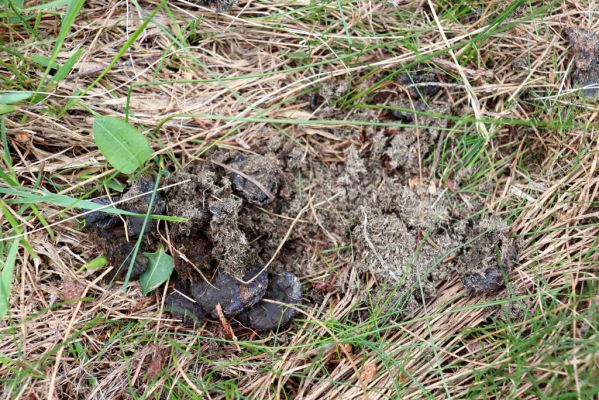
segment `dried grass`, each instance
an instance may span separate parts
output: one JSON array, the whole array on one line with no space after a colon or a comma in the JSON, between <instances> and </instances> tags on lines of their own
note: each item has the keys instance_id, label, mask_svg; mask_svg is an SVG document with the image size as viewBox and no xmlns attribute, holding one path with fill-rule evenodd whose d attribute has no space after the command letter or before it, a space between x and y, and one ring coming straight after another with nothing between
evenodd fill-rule
<instances>
[{"instance_id":1,"label":"dried grass","mask_svg":"<svg viewBox=\"0 0 599 400\"><path fill-rule=\"evenodd\" d=\"M495 393L515 398L534 398L552 386L538 388L536 381L550 381L596 367L596 359L573 350L566 366L546 364L542 352L517 361L499 339L510 330L532 331L543 314L561 311L582 315L591 304L557 293L566 286L578 293L596 281L599 198L597 111L595 103L572 105L568 76L571 61L561 29L590 23L592 14L578 2L566 2L541 15L490 35L475 46L456 46L452 55L438 51L466 41L489 28L502 9L488 4L476 18L461 20L438 19L443 36L425 5L400 5L408 19L401 20L390 2L322 3L276 4L243 1L228 14L216 14L189 1L170 2L171 16L163 11L101 83L84 96L78 106L56 119L36 110L24 111L28 119L12 116L4 118L17 176L23 186L31 186L39 177L47 188L73 194L99 184L111 174L90 135L92 114L123 116L127 103L130 121L157 136L166 147L154 149L185 165L215 145L241 148L256 144L266 135L277 134L269 120L308 119L306 90L339 76L365 73L377 68L389 71L431 54L434 65L457 77L448 87L451 108L469 115L469 103L486 122L475 124L487 138L485 153L492 188L485 204L503 216L516 216L511 226L524 242L519 266L510 274L511 288L497 299L469 296L456 278L439 289L439 295L408 321L364 322L354 328L340 324L362 306L360 292L367 284L352 270L347 291L327 294L319 308L303 310L310 316L279 340L247 337L231 343L209 325L191 331L161 313L155 298L143 298L134 285L125 293L99 283L97 272L75 272L94 255L90 242L70 221L54 227L54 237L42 230L26 237L39 258L20 252L8 320L0 324L0 377L5 381L4 394L20 398L49 398L72 399L129 398L131 389L155 395L217 399L231 398L217 381L230 382L247 399L283 398L290 391L296 399L382 398L462 397L480 381L477 372L502 368L515 369L525 362L533 379L498 387ZM75 72L46 97L47 107L61 109L75 90L87 86L110 61L144 16L131 2L88 1L57 60L63 63L78 47L85 50ZM347 144L335 136L335 127L313 121L279 128L324 159L340 159ZM140 372L153 340L169 345L174 353L154 382L145 382ZM528 311L525 317L483 334L474 328L487 324L490 312L519 299ZM68 277L86 285L87 299L69 304L60 304L61 282ZM179 48L161 25L174 31L195 22L193 45ZM501 122L509 119L530 120L563 121L570 109L574 116L571 125L547 127ZM17 49L25 56L52 49L38 46L24 32ZM51 40L60 20L50 16L40 21L40 37ZM312 66L305 67L285 55L309 51ZM354 48L392 42L392 48L379 47L345 58ZM27 231L39 226L35 219L26 219L13 212ZM58 209L39 205L43 214L59 218ZM466 48L477 56L459 66L454 61L466 57ZM571 327L572 341L581 338L579 326ZM531 12L524 4L509 19ZM331 255L328 260L341 266L344 257ZM585 383L575 379L579 397ZM150 1L142 5L147 11L158 4ZM300 216L315 223L315 213ZM9 230L6 219L0 219L5 233ZM546 297L556 300L547 310ZM450 134L459 138L460 127Z\"/></svg>"}]
</instances>

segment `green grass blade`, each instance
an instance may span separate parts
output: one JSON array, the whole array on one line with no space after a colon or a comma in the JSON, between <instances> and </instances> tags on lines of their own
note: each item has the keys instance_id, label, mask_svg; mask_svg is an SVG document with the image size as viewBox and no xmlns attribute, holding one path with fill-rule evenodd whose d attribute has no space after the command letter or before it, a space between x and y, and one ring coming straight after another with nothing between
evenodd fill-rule
<instances>
[{"instance_id":1,"label":"green grass blade","mask_svg":"<svg viewBox=\"0 0 599 400\"><path fill-rule=\"evenodd\" d=\"M115 64L129 48L141 34L152 20L156 14L160 11L162 5L159 5L150 15L149 17L145 19L139 27L135 30L113 58L109 64L89 86L82 92L80 96L82 97L92 89L109 72ZM69 104L61 111L60 116L67 112L69 108L74 107L79 101L79 97Z\"/></svg>"},{"instance_id":2,"label":"green grass blade","mask_svg":"<svg viewBox=\"0 0 599 400\"><path fill-rule=\"evenodd\" d=\"M71 71L83 53L83 49L80 48L61 66L58 68L56 73L50 81L51 84L57 83L63 80Z\"/></svg>"},{"instance_id":3,"label":"green grass blade","mask_svg":"<svg viewBox=\"0 0 599 400\"><path fill-rule=\"evenodd\" d=\"M146 214L141 214L119 209L111 206L102 205L89 200L79 199L65 195L52 193L45 191L39 191L39 194L24 188L17 188L0 186L0 194L16 196L16 198L10 200L6 200L6 204L27 204L48 203L64 207L67 209L78 208L93 211L99 211L119 215L141 217L145 217ZM150 218L155 219L176 222L182 222L186 219L179 217L168 216L162 215L151 215Z\"/></svg>"},{"instance_id":4,"label":"green grass blade","mask_svg":"<svg viewBox=\"0 0 599 400\"><path fill-rule=\"evenodd\" d=\"M8 310L10 294L10 290L12 285L13 273L16 260L17 251L19 246L19 240L13 240L9 249L6 259L2 264L2 270L0 274L0 320L2 320L6 314Z\"/></svg>"},{"instance_id":5,"label":"green grass blade","mask_svg":"<svg viewBox=\"0 0 599 400\"><path fill-rule=\"evenodd\" d=\"M39 81L36 92L40 92L43 88L47 77L55 62L69 32L75 20L75 19L84 3L84 0L71 0L68 5L67 9L62 19L61 28L57 37L55 45L49 60L48 65ZM43 95L37 95L32 98L32 104L39 102L43 97Z\"/></svg>"}]
</instances>

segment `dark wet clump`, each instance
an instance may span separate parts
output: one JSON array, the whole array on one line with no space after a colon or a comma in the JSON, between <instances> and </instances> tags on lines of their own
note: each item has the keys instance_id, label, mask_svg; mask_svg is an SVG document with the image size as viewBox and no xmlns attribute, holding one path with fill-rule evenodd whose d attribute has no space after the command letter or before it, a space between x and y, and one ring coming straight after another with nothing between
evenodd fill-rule
<instances>
[{"instance_id":1,"label":"dark wet clump","mask_svg":"<svg viewBox=\"0 0 599 400\"><path fill-rule=\"evenodd\" d=\"M99 210L85 215L85 227L90 233L96 245L107 258L114 268L114 272L109 278L124 279L127 275L134 252L135 239L141 234L144 221L144 217L128 216L120 216ZM140 214L146 214L152 198L155 182L151 177L143 176L133 182L129 190L122 195L101 198L92 201L102 205L106 205L121 201L124 201L112 207ZM136 279L147 269L148 261L141 253L150 248L142 247L138 252L131 268L130 279ZM152 214L161 214L165 212L166 202L160 193L155 193ZM149 218L146 224L145 233L151 233L156 227L156 221Z\"/></svg>"},{"instance_id":2,"label":"dark wet clump","mask_svg":"<svg viewBox=\"0 0 599 400\"><path fill-rule=\"evenodd\" d=\"M174 317L180 319L187 325L196 326L205 319L206 315L205 311L190 297L183 293L189 293L189 287L176 278L175 279L175 290L169 292L166 297L165 302L165 309Z\"/></svg>"},{"instance_id":3,"label":"dark wet clump","mask_svg":"<svg viewBox=\"0 0 599 400\"><path fill-rule=\"evenodd\" d=\"M390 110L390 114L396 119L406 123L410 123L414 122L415 111L410 111L411 107L402 108L401 109L395 108ZM414 110L417 112L422 112L426 110L426 105L421 101L419 100L414 103Z\"/></svg>"},{"instance_id":4,"label":"dark wet clump","mask_svg":"<svg viewBox=\"0 0 599 400\"><path fill-rule=\"evenodd\" d=\"M246 284L241 281L223 273L219 273L214 281L210 283L203 281L192 283L190 292L191 296L202 309L214 318L219 318L216 309L217 304L220 304L223 314L229 317L234 316L257 303L265 294L268 282L267 277L265 273L261 273L256 277L260 270L246 274L243 281L247 282L254 278L250 283Z\"/></svg>"},{"instance_id":5,"label":"dark wet clump","mask_svg":"<svg viewBox=\"0 0 599 400\"><path fill-rule=\"evenodd\" d=\"M518 256L518 248L515 240L509 237L507 231L507 225L503 222L491 219L482 219L478 224L472 227L472 234L474 238L470 240L463 254L458 258L457 267L460 279L466 289L476 294L493 293L505 287L509 273Z\"/></svg>"},{"instance_id":6,"label":"dark wet clump","mask_svg":"<svg viewBox=\"0 0 599 400\"><path fill-rule=\"evenodd\" d=\"M412 71L401 74L399 78L399 83L403 86L407 88L412 96L424 96L431 97L437 94L441 89L441 87L439 79L434 71L426 70L419 70L415 71Z\"/></svg>"},{"instance_id":7,"label":"dark wet clump","mask_svg":"<svg viewBox=\"0 0 599 400\"><path fill-rule=\"evenodd\" d=\"M460 279L465 288L475 293L491 293L500 290L504 285L505 280L504 277L505 273L501 271L501 268L497 267L491 267L481 271L468 272L461 275Z\"/></svg>"},{"instance_id":8,"label":"dark wet clump","mask_svg":"<svg viewBox=\"0 0 599 400\"><path fill-rule=\"evenodd\" d=\"M84 215L85 227L89 229L108 229L117 225L121 221L118 215L112 214L106 212L100 211L94 211L90 213ZM112 196L111 198L105 197L93 200L94 203L101 205L108 205L120 201L121 197L120 194L116 196ZM118 208L120 206L116 205L114 207Z\"/></svg>"},{"instance_id":9,"label":"dark wet clump","mask_svg":"<svg viewBox=\"0 0 599 400\"><path fill-rule=\"evenodd\" d=\"M300 280L291 273L287 272L271 277L264 299L238 317L241 322L249 325L254 329L261 331L272 330L286 326L289 322L296 314L295 308L283 305L287 304L291 306L299 304L302 297ZM268 299L274 301L269 303Z\"/></svg>"},{"instance_id":10,"label":"dark wet clump","mask_svg":"<svg viewBox=\"0 0 599 400\"><path fill-rule=\"evenodd\" d=\"M317 93L312 93L309 98L309 103L310 107L313 111L318 109L322 103L323 102L323 98Z\"/></svg>"},{"instance_id":11,"label":"dark wet clump","mask_svg":"<svg viewBox=\"0 0 599 400\"><path fill-rule=\"evenodd\" d=\"M231 176L232 186L236 194L249 203L264 207L273 201L278 185L279 171L278 166L276 161L259 155L238 155L228 166L239 172L231 172Z\"/></svg>"},{"instance_id":12,"label":"dark wet clump","mask_svg":"<svg viewBox=\"0 0 599 400\"><path fill-rule=\"evenodd\" d=\"M128 191L123 195L122 199L125 200L124 205L124 209L140 214L146 214L151 203L155 185L154 179L146 176L142 176L136 180ZM144 220L144 217L126 217L128 235L137 236L141 233ZM155 194L151 213L155 215L161 215L165 213L166 207L166 202L161 193L157 191ZM151 231L155 229L157 221L154 219L148 219L146 226L146 231Z\"/></svg>"},{"instance_id":13,"label":"dark wet clump","mask_svg":"<svg viewBox=\"0 0 599 400\"><path fill-rule=\"evenodd\" d=\"M101 205L106 205L116 203L121 201L123 202L112 207L139 214L146 214L151 201L155 183L153 179L147 176L143 176L134 181L130 189L121 196L104 197L92 201ZM84 216L87 229L98 230L103 230L115 228L125 220L126 224L127 234L132 237L137 237L141 232L144 220L144 217L130 216L120 216L99 210L89 213ZM165 213L166 203L161 194L157 192L154 199L152 214L159 215ZM146 231L150 231L155 227L156 221L152 219L148 219L146 226Z\"/></svg>"},{"instance_id":14,"label":"dark wet clump","mask_svg":"<svg viewBox=\"0 0 599 400\"><path fill-rule=\"evenodd\" d=\"M586 97L596 97L599 92L599 35L587 30L574 28L569 28L565 31L570 45L572 46L576 68L572 75L572 85L578 87L583 87L583 92Z\"/></svg>"},{"instance_id":15,"label":"dark wet clump","mask_svg":"<svg viewBox=\"0 0 599 400\"><path fill-rule=\"evenodd\" d=\"M299 304L302 298L300 280L292 272L269 276L257 270L245 276L246 281L256 278L248 284L221 273L211 283L205 282L187 284L174 277L175 289L170 291L165 300L166 309L176 318L180 319L188 325L194 325L208 317L218 319L217 305L220 305L223 315L227 317L236 317L241 322L259 331L266 331L285 327L296 315L296 311L292 306Z\"/></svg>"},{"instance_id":16,"label":"dark wet clump","mask_svg":"<svg viewBox=\"0 0 599 400\"><path fill-rule=\"evenodd\" d=\"M106 250L105 254L115 268L114 275L118 278L123 279L127 274L130 266L134 251L134 244L123 238L115 240L111 244L111 238L105 236L105 240L111 245L105 245ZM137 279L147 269L148 263L148 259L139 250L131 269L130 279Z\"/></svg>"}]
</instances>

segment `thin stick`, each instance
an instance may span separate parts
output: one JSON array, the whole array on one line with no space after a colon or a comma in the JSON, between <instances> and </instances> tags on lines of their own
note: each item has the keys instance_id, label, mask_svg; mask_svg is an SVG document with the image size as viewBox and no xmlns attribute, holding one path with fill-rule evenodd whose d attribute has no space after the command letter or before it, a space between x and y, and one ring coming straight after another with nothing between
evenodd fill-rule
<instances>
[{"instance_id":1,"label":"thin stick","mask_svg":"<svg viewBox=\"0 0 599 400\"><path fill-rule=\"evenodd\" d=\"M222 310L221 304L217 303L215 308L221 324L225 332L225 333L229 339L233 340L236 347L239 352L241 352L241 348L239 344L238 345L238 340L232 329L230 325L226 319Z\"/></svg>"}]
</instances>

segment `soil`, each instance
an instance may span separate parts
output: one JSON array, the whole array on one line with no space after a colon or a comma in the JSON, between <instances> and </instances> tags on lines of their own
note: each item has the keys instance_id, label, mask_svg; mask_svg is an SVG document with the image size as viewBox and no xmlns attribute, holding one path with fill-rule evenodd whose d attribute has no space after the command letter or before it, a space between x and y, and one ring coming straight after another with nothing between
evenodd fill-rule
<instances>
[{"instance_id":1,"label":"soil","mask_svg":"<svg viewBox=\"0 0 599 400\"><path fill-rule=\"evenodd\" d=\"M297 304L315 297L306 287L303 294L299 279L319 272L314 261L314 251L351 244L353 256L346 267L374 277L378 285L363 299L384 303L402 315L409 315L435 294L437 286L457 274L466 288L474 294L497 292L503 287L517 254L516 242L508 236L508 226L497 218L477 213L464 202L451 196L447 188L437 187L423 161L434 157L447 124L446 120L434 116L448 113L447 99L434 72L416 72L409 74L398 74L391 90L379 92L373 100L395 108L396 112L367 109L345 109L338 104L354 88L343 78L320 89L317 104L311 100L309 105L317 118L400 121L397 127L383 129L374 127L336 128L335 136L348 144L337 149L321 148L311 151L284 137L270 135L256 143L257 152L215 150L202 160L170 175L165 184L181 183L163 192L166 214L186 217L187 223L171 223L168 228L175 261L174 289L170 291L166 301L174 316L190 323L208 316L217 320L216 305L220 304L224 315L260 331L284 327L295 314L295 308L280 304ZM101 230L114 223L113 217L94 216L94 224ZM124 246L122 240L113 240L111 245L100 250L110 255ZM338 279L338 291L346 290L344 279ZM264 264L276 254L266 271L262 271ZM157 239L150 236L145 242L150 246ZM290 230L292 222L297 216L301 221ZM138 231L133 223L130 230Z\"/></svg>"},{"instance_id":2,"label":"soil","mask_svg":"<svg viewBox=\"0 0 599 400\"><path fill-rule=\"evenodd\" d=\"M587 97L596 97L599 92L599 35L585 29L573 28L567 28L565 32L573 51L576 68L572 75L572 80L573 86L584 87L583 92ZM586 87L588 86L596 86L594 87Z\"/></svg>"}]
</instances>

